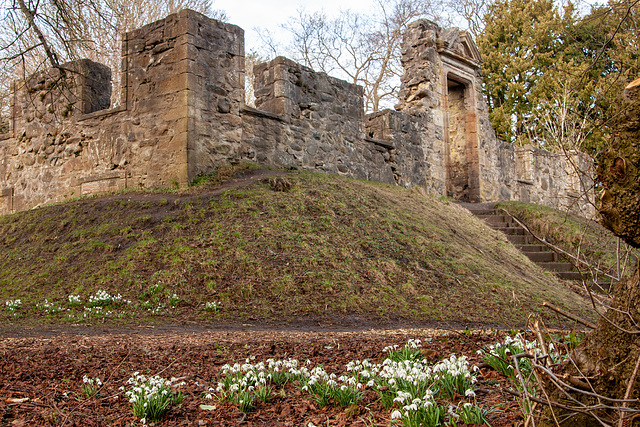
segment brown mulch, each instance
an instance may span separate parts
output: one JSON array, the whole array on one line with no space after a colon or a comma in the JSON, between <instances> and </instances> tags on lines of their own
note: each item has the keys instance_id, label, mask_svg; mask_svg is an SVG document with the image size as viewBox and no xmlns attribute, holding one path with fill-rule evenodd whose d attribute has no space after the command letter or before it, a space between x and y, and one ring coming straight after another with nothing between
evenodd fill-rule
<instances>
[{"instance_id":1,"label":"brown mulch","mask_svg":"<svg viewBox=\"0 0 640 427\"><path fill-rule=\"evenodd\" d=\"M88 335L69 334L0 338L0 426L131 426L140 424L131 412L131 406L120 389L135 370L150 375L182 378L187 384L181 387L184 398L182 404L170 410L157 425L168 426L321 426L390 426L390 411L383 408L372 391L366 392L357 408L342 408L332 405L320 409L315 406L312 399L292 384L281 390L276 387L270 403L259 403L254 411L243 415L235 405L203 398L208 387L215 387L220 377L221 365L243 361L254 356L256 361L291 358L323 365L326 371L343 372L345 364L352 360L370 359L377 362L383 359L382 349L388 345L402 345L410 338L423 339L423 354L431 363L455 353L467 355L474 364L482 363L475 351L481 346L495 342L501 338L490 333L479 331L469 334L433 329L371 330L354 332L275 330L236 330L223 331L189 330L149 333L141 330L126 333L118 332ZM484 368L479 377L478 404L497 407L488 416L491 426L515 426L522 421L517 403L501 390L508 385L498 373ZM94 398L82 397L82 377L100 378L104 383ZM200 405L213 405L215 410L202 409Z\"/></svg>"}]
</instances>

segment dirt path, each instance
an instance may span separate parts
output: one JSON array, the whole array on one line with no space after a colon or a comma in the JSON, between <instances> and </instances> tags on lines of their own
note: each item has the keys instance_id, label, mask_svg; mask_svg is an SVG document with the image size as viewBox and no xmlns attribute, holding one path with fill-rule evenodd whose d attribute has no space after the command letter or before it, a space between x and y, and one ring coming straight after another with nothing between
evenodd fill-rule
<instances>
[{"instance_id":1,"label":"dirt path","mask_svg":"<svg viewBox=\"0 0 640 427\"><path fill-rule=\"evenodd\" d=\"M7 338L50 338L70 336L91 336L133 334L144 335L175 334L220 333L232 332L255 333L355 333L370 331L377 331L381 332L400 330L408 331L415 330L437 330L455 333L467 330L502 330L509 329L504 325L483 325L477 324L433 321L417 322L390 321L383 323L369 321L359 316L348 315L331 319L326 317L310 317L297 319L287 322L283 321L279 322L256 321L203 323L203 322L162 323L151 325L120 326L106 325L70 325L66 324L46 326L38 325L33 326L17 325L0 325L0 339Z\"/></svg>"}]
</instances>

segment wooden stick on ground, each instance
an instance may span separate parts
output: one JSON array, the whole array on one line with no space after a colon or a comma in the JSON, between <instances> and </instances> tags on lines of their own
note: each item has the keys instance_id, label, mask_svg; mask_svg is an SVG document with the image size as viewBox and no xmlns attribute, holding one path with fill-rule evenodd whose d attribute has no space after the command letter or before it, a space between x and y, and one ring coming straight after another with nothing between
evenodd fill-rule
<instances>
[{"instance_id":1,"label":"wooden stick on ground","mask_svg":"<svg viewBox=\"0 0 640 427\"><path fill-rule=\"evenodd\" d=\"M596 328L595 324L588 321L584 320L553 305L547 302L543 302L542 306L550 309L562 315L579 323L592 329Z\"/></svg>"}]
</instances>

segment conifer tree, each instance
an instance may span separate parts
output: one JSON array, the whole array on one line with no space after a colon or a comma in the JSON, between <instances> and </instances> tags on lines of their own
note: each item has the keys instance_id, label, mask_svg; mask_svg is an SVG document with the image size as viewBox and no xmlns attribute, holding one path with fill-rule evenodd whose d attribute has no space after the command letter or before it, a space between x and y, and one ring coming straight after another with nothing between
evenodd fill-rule
<instances>
[{"instance_id":1,"label":"conifer tree","mask_svg":"<svg viewBox=\"0 0 640 427\"><path fill-rule=\"evenodd\" d=\"M535 107L548 89L548 81L550 77L545 74L559 59L562 29L565 22L551 0L497 0L490 4L485 19L485 28L479 36L477 42L479 49L484 60L483 71L485 78L485 89L488 100L491 120L499 138L508 141L515 142L518 135L525 135L531 132L535 124L530 121Z\"/></svg>"}]
</instances>

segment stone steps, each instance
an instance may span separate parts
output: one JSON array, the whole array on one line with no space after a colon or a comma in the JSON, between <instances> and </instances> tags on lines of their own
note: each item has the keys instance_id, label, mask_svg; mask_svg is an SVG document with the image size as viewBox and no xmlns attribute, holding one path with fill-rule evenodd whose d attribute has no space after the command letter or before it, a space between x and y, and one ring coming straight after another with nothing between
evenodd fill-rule
<instances>
[{"instance_id":1,"label":"stone steps","mask_svg":"<svg viewBox=\"0 0 640 427\"><path fill-rule=\"evenodd\" d=\"M513 244L517 246L518 245L527 245L536 243L537 241L533 236L529 235L507 235L508 240Z\"/></svg>"},{"instance_id":2,"label":"stone steps","mask_svg":"<svg viewBox=\"0 0 640 427\"><path fill-rule=\"evenodd\" d=\"M523 251L524 254L532 261L536 263L548 263L552 262L557 261L557 256L554 252L548 251L539 251L535 252L529 251Z\"/></svg>"},{"instance_id":3,"label":"stone steps","mask_svg":"<svg viewBox=\"0 0 640 427\"><path fill-rule=\"evenodd\" d=\"M483 220L494 229L503 232L509 241L526 255L530 260L546 270L551 271L560 279L574 281L582 281L583 277L580 272L576 271L572 264L563 260L560 255L555 252L545 245L540 243L534 236L529 233L509 216L504 214L499 210L487 208L486 205L479 205L476 210L472 204L463 204L467 209L477 217ZM612 281L599 281L595 284L596 290L609 290ZM597 289L598 285L601 289Z\"/></svg>"}]
</instances>

